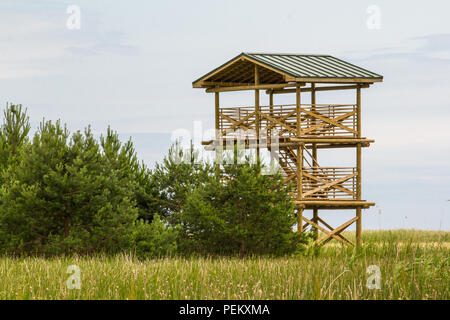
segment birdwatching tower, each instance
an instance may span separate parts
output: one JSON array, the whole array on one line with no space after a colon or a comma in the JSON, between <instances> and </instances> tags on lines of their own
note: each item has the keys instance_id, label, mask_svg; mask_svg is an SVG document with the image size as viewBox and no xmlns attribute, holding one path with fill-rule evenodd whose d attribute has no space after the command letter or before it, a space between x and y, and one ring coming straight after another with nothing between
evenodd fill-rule
<instances>
[{"instance_id":1,"label":"birdwatching tower","mask_svg":"<svg viewBox=\"0 0 450 320\"><path fill-rule=\"evenodd\" d=\"M343 230L356 222L356 245L361 245L362 219L362 210L376 204L362 199L361 160L363 147L369 147L374 141L363 136L361 122L361 91L376 82L382 82L383 76L328 55L242 53L193 82L193 88L205 88L207 93L215 93L215 123L216 135L215 140L201 142L210 150L232 144L237 138L236 132L249 132L244 143L245 148L255 148L258 158L261 148L275 150L273 131L277 134L276 149L278 161L284 172L286 183L293 182L295 186L294 196L298 220L297 231L302 232L308 228L313 228L317 244L321 245L333 239L352 245L354 244L342 235ZM320 166L322 150L344 148L352 150L353 167ZM249 90L254 92L254 106L231 107L220 105L220 93ZM343 209L354 210L356 216L336 227L332 227L320 214L320 210L341 210ZM323 91L350 90L355 93L354 98L339 104L322 104L318 101ZM282 94L289 94L293 97L292 104L274 104L274 97ZM268 105L263 105L260 101L261 92L268 94ZM310 219L305 217L305 210L311 210ZM323 233L319 238L319 230Z\"/></svg>"}]
</instances>

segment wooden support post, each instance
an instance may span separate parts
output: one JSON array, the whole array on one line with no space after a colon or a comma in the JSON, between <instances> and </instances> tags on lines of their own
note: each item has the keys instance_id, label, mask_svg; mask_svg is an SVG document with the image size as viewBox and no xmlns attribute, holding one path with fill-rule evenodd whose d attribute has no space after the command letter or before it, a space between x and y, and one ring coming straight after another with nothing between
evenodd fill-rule
<instances>
[{"instance_id":1,"label":"wooden support post","mask_svg":"<svg viewBox=\"0 0 450 320\"><path fill-rule=\"evenodd\" d=\"M260 131L260 98L259 89L255 89L255 112L256 110L255 119L256 134L257 144L256 152L257 154L257 159L259 162L260 158L260 149L259 145ZM255 64L254 74L254 78L255 86L259 85L259 70L257 65Z\"/></svg>"},{"instance_id":2,"label":"wooden support post","mask_svg":"<svg viewBox=\"0 0 450 320\"><path fill-rule=\"evenodd\" d=\"M315 104L316 106L316 98L315 83L311 83L311 111L314 112L316 111ZM312 166L314 167L318 166L317 157L317 144L313 142L312 147ZM312 221L317 224L318 224L319 215L318 214L318 208L314 208L313 211L313 219ZM317 240L319 235L319 231L317 227L313 226L314 239ZM316 123L316 118L313 118L312 123L313 127ZM317 170L313 169L313 175L316 175L316 171ZM317 187L317 184L315 184L314 187Z\"/></svg>"},{"instance_id":3,"label":"wooden support post","mask_svg":"<svg viewBox=\"0 0 450 320\"><path fill-rule=\"evenodd\" d=\"M271 111L273 111L273 92L272 90L269 94L269 104L271 108Z\"/></svg>"},{"instance_id":4,"label":"wooden support post","mask_svg":"<svg viewBox=\"0 0 450 320\"><path fill-rule=\"evenodd\" d=\"M218 147L218 138L219 140L221 135L220 130L220 107L219 92L215 92L215 139ZM219 172L220 166L220 165L221 164L217 163L217 159L219 159L219 155L216 153L221 152L221 149L220 148L218 152L217 150L215 151L216 157L216 171Z\"/></svg>"},{"instance_id":5,"label":"wooden support post","mask_svg":"<svg viewBox=\"0 0 450 320\"><path fill-rule=\"evenodd\" d=\"M301 138L301 97L301 89L299 85L297 85L296 90L296 103L297 129L297 137L300 138Z\"/></svg>"},{"instance_id":6,"label":"wooden support post","mask_svg":"<svg viewBox=\"0 0 450 320\"><path fill-rule=\"evenodd\" d=\"M219 138L220 122L219 116L220 110L219 96L219 92L216 92L215 95L215 128L216 132L215 136L217 140Z\"/></svg>"},{"instance_id":7,"label":"wooden support post","mask_svg":"<svg viewBox=\"0 0 450 320\"><path fill-rule=\"evenodd\" d=\"M300 234L301 233L304 231L303 220L303 213L304 209L301 207L302 208L298 208L297 215L298 222L297 223L297 230Z\"/></svg>"},{"instance_id":8,"label":"wooden support post","mask_svg":"<svg viewBox=\"0 0 450 320\"><path fill-rule=\"evenodd\" d=\"M270 113L270 117L271 117L275 116L273 114L273 105L274 107L273 100L273 92L272 90L269 94L269 99ZM271 137L271 132L267 132L268 137Z\"/></svg>"},{"instance_id":9,"label":"wooden support post","mask_svg":"<svg viewBox=\"0 0 450 320\"><path fill-rule=\"evenodd\" d=\"M361 153L361 143L357 143L356 153L357 175L357 183L356 187L357 201L362 199L361 191L362 191L361 185L362 181L361 176L362 172ZM358 218L356 221L356 244L359 248L362 244L362 210L360 206L356 210L356 217ZM359 85L357 88L357 115L356 113L357 119L357 131L358 133L357 137L361 139L361 89Z\"/></svg>"},{"instance_id":10,"label":"wooden support post","mask_svg":"<svg viewBox=\"0 0 450 320\"><path fill-rule=\"evenodd\" d=\"M302 180L303 158L303 149L304 145L302 143L297 149L296 170L297 168L297 201L302 201ZM301 136L301 90L299 85L297 85L296 90L296 102L297 124L297 137L300 138ZM303 212L303 208L298 209L298 231L303 233L303 223L302 218Z\"/></svg>"}]
</instances>

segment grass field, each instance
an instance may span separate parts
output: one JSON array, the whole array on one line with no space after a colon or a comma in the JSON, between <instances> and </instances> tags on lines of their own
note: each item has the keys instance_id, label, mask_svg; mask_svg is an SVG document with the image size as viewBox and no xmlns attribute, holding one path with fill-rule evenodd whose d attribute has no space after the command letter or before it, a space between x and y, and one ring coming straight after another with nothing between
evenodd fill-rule
<instances>
[{"instance_id":1,"label":"grass field","mask_svg":"<svg viewBox=\"0 0 450 320\"><path fill-rule=\"evenodd\" d=\"M4 257L0 258L0 299L450 299L450 233L407 230L392 231L364 231L363 238L365 243L359 252L332 243L322 248L318 253L312 250L301 256L280 258L248 258L243 260L236 258L198 258L184 259L180 258L140 261L128 255L120 255L115 257L29 258L21 259ZM80 270L80 289L68 289L66 282L69 276L66 269L71 265L77 265ZM370 275L366 272L369 265L379 266L381 289L369 289L366 284Z\"/></svg>"}]
</instances>

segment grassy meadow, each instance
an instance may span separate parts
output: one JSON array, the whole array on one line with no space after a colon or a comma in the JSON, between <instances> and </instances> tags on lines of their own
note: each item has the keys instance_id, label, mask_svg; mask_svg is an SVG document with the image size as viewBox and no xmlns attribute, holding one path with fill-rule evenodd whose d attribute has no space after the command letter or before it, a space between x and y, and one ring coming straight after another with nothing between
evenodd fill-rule
<instances>
[{"instance_id":1,"label":"grassy meadow","mask_svg":"<svg viewBox=\"0 0 450 320\"><path fill-rule=\"evenodd\" d=\"M89 257L37 258L0 257L0 299L450 299L450 232L435 232L407 230L390 231L367 231L363 233L364 245L359 251L331 242L319 250L310 249L304 254L290 257L276 258L259 257L242 259L236 258L169 258L141 261L129 255ZM369 265L376 265L380 268L381 289L369 289L366 284L370 275L366 272ZM70 265L78 265L80 272L80 289L69 289L66 282L70 275L67 271ZM349 231L346 236L355 237Z\"/></svg>"}]
</instances>

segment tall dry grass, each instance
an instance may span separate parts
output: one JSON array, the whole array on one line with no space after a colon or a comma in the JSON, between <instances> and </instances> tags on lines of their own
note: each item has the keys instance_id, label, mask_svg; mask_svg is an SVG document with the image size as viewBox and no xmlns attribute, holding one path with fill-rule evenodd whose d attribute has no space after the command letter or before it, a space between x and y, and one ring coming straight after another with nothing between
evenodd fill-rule
<instances>
[{"instance_id":1,"label":"tall dry grass","mask_svg":"<svg viewBox=\"0 0 450 320\"><path fill-rule=\"evenodd\" d=\"M312 249L302 255L279 258L256 257L244 259L232 258L169 258L141 261L129 255L86 257L68 257L48 259L0 257L0 299L449 299L450 278L449 273L450 267L448 239L450 233L440 232L403 231L364 232L365 246L359 251L334 245L325 246L318 252ZM68 278L67 269L68 265L78 265L81 271L81 288L70 290L65 283ZM366 272L368 265L378 265L381 272L381 289L368 289L366 283L369 276Z\"/></svg>"}]
</instances>

